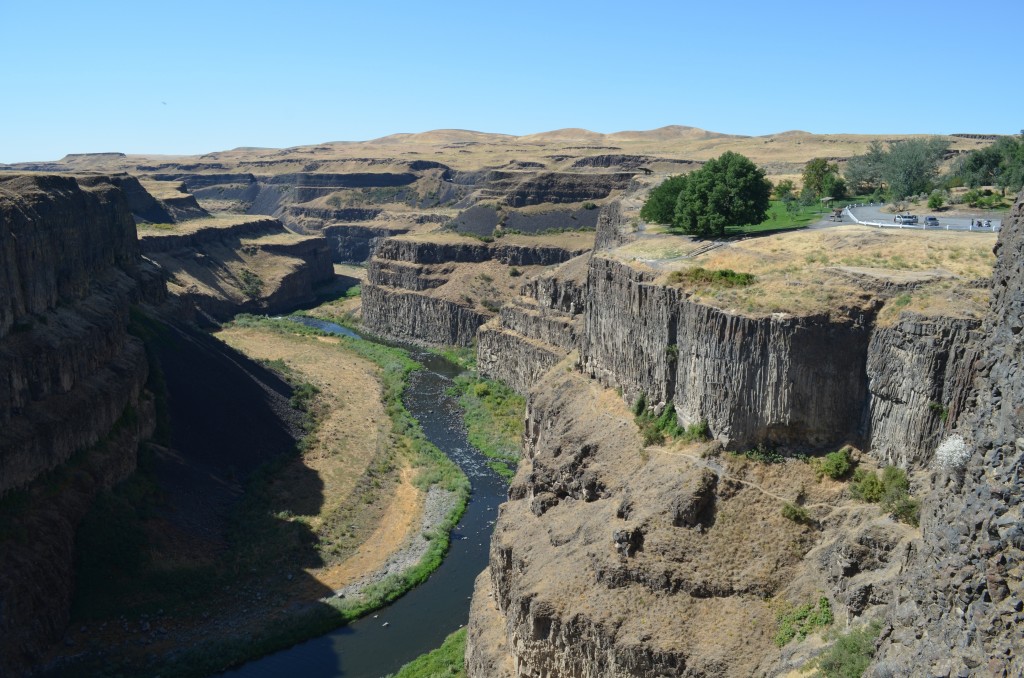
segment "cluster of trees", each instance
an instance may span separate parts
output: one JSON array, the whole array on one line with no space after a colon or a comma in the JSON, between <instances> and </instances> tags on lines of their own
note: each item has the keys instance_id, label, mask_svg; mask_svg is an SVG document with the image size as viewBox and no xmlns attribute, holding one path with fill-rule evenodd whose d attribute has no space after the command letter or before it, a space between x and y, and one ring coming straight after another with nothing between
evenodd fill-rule
<instances>
[{"instance_id":1,"label":"cluster of trees","mask_svg":"<svg viewBox=\"0 0 1024 678\"><path fill-rule=\"evenodd\" d=\"M674 228L690 234L705 236L724 235L726 227L762 223L767 217L772 186L765 176L765 172L743 155L726 151L718 158L710 160L700 169L685 175L671 177L653 190L641 211L641 218L652 223L671 224Z\"/></svg>"},{"instance_id":2,"label":"cluster of trees","mask_svg":"<svg viewBox=\"0 0 1024 678\"><path fill-rule=\"evenodd\" d=\"M938 137L897 141L892 143L885 149L880 141L872 141L866 154L850 158L847 162L844 173L849 184L856 194L881 194L884 190L892 200L901 200L909 196L924 193L934 187L941 163L948 148L948 141Z\"/></svg>"},{"instance_id":3,"label":"cluster of trees","mask_svg":"<svg viewBox=\"0 0 1024 678\"><path fill-rule=\"evenodd\" d=\"M973 189L983 186L994 186L1014 192L1020 191L1024 185L1024 130L1020 137L1002 137L990 146L970 152L961 158L956 164L954 174L967 186Z\"/></svg>"}]
</instances>

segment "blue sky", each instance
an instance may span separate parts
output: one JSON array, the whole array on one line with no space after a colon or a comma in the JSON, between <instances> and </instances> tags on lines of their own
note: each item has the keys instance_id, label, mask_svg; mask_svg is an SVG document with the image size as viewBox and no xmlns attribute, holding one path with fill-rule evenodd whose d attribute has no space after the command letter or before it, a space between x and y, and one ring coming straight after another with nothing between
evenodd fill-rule
<instances>
[{"instance_id":1,"label":"blue sky","mask_svg":"<svg viewBox=\"0 0 1024 678\"><path fill-rule=\"evenodd\" d=\"M0 94L0 162L56 159L69 152L200 153L242 146L281 147L452 127L521 135L571 126L606 132L681 124L730 133L759 135L799 128L818 133L1018 133L1024 126L1024 96L1017 78L1024 63L1019 32L1024 24L1024 2L1013 0L986 2L705 2L326 2L303 1L60 2L0 0L0 28L5 64Z\"/></svg>"}]
</instances>

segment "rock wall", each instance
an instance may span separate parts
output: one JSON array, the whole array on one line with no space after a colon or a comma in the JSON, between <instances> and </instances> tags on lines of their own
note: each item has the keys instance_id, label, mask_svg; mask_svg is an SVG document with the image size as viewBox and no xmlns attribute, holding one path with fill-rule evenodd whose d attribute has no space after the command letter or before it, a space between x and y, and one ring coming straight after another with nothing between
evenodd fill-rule
<instances>
[{"instance_id":1,"label":"rock wall","mask_svg":"<svg viewBox=\"0 0 1024 678\"><path fill-rule=\"evenodd\" d=\"M476 336L477 328L489 318L474 310L453 302L428 296L423 293L384 287L369 283L362 288L362 322L372 332L386 336L438 345L471 346Z\"/></svg>"},{"instance_id":2,"label":"rock wall","mask_svg":"<svg viewBox=\"0 0 1024 678\"><path fill-rule=\"evenodd\" d=\"M867 675L988 676L1010 677L1024 675L1021 629L1024 625L1024 475L1024 333L1024 193L1020 194L997 242L991 306L980 333L985 341L977 347L975 393L968 412L961 416L956 431L966 439L971 455L962 468L937 469L931 476L922 516L922 538L909 563L896 603L890 611L875 664Z\"/></svg>"},{"instance_id":3,"label":"rock wall","mask_svg":"<svg viewBox=\"0 0 1024 678\"><path fill-rule=\"evenodd\" d=\"M867 373L869 381L869 434L873 455L888 464L919 468L926 466L943 433L954 426L962 414L973 374L972 348L979 338L974 335L979 325L977 321L904 313L895 325L874 328L867 353Z\"/></svg>"},{"instance_id":4,"label":"rock wall","mask_svg":"<svg viewBox=\"0 0 1024 678\"><path fill-rule=\"evenodd\" d=\"M12 488L23 487L41 474L59 466L75 452L102 439L129 404L137 401L146 378L145 356L141 344L127 334L128 308L138 295L139 259L134 223L122 193L114 185L97 182L83 190L73 178L49 176L4 177L0 185L0 317L0 496Z\"/></svg>"},{"instance_id":5,"label":"rock wall","mask_svg":"<svg viewBox=\"0 0 1024 678\"><path fill-rule=\"evenodd\" d=\"M871 318L860 312L845 317L776 315L752 318L692 302L678 288L653 284L653 274L597 256L591 262L588 283L589 291L580 358L584 371L609 387L618 388L630 403L642 396L651 405L673 402L683 424L707 422L713 435L732 447L741 447L765 443L797 446L837 444L863 441L862 412L867 399L866 358Z\"/></svg>"},{"instance_id":6,"label":"rock wall","mask_svg":"<svg viewBox=\"0 0 1024 678\"><path fill-rule=\"evenodd\" d=\"M382 242L376 254L381 259L421 264L434 264L480 262L495 260L506 265L520 266L537 265L549 266L562 263L585 252L590 248L570 249L554 246L522 244L471 242L436 242L429 240L421 240L392 238Z\"/></svg>"},{"instance_id":7,"label":"rock wall","mask_svg":"<svg viewBox=\"0 0 1024 678\"><path fill-rule=\"evenodd\" d=\"M96 494L128 476L135 469L138 442L152 431L154 419L151 397L145 389L149 366L141 342L127 333L130 304L143 298L152 282L141 266L131 210L117 178L110 182L96 176L80 183L68 176L0 176L0 491L0 674L31 665L39 650L59 637L68 620L73 585L74 533Z\"/></svg>"},{"instance_id":8,"label":"rock wall","mask_svg":"<svg viewBox=\"0 0 1024 678\"><path fill-rule=\"evenodd\" d=\"M643 396L650 406L672 401L682 424L707 422L715 437L736 449L763 443L801 448L852 443L870 450L882 462L913 468L927 467L941 433L957 425L971 391L977 323L970 320L905 314L893 326L876 326L872 309L845 309L827 315L793 316L786 314L752 317L693 302L677 287L653 283L656 273L597 255L590 263L580 361L584 371L608 387L620 389L629 403Z\"/></svg>"},{"instance_id":9,"label":"rock wall","mask_svg":"<svg viewBox=\"0 0 1024 678\"><path fill-rule=\"evenodd\" d=\"M553 270L526 281L520 289L521 296L503 307L497 317L480 328L478 335L477 365L481 375L503 381L519 393L526 395L545 373L579 347L580 331L584 305L587 256L580 256Z\"/></svg>"},{"instance_id":10,"label":"rock wall","mask_svg":"<svg viewBox=\"0 0 1024 678\"><path fill-rule=\"evenodd\" d=\"M452 282L473 275L473 265L492 264L500 267L537 267L561 264L589 250L589 242L575 246L560 246L544 244L496 242L492 243L438 239L427 236L421 239L393 238L381 242L368 266L368 282L362 290L362 317L364 325L379 335L434 344L469 346L475 342L477 329L495 315L504 299L515 295L495 285L491 290L495 295L479 308L476 299L465 291L449 293L449 288L461 284ZM476 277L493 283L495 276L506 277L510 271L502 268L501 272L480 270ZM543 347L533 346L528 361L545 360ZM493 336L484 341L497 349Z\"/></svg>"}]
</instances>

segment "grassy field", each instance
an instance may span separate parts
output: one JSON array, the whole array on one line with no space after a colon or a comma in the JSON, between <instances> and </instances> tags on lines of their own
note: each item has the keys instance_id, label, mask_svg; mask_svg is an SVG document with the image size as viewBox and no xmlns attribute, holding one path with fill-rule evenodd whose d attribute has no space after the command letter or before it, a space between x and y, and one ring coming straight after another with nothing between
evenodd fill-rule
<instances>
[{"instance_id":1,"label":"grassy field","mask_svg":"<svg viewBox=\"0 0 1024 678\"><path fill-rule=\"evenodd\" d=\"M757 233L767 231L799 229L827 217L830 211L818 205L805 206L800 204L795 211L790 212L782 201L771 201L767 219L763 223L726 228L726 235L741 235Z\"/></svg>"},{"instance_id":2,"label":"grassy field","mask_svg":"<svg viewBox=\"0 0 1024 678\"><path fill-rule=\"evenodd\" d=\"M919 232L873 229L850 224L827 229L789 232L732 242L690 259L678 259L681 253L695 250L690 239L665 236L627 245L609 255L627 261L642 259L645 265L662 272L668 282L675 271L685 271L696 266L712 271L725 270L755 275L755 283L744 286L694 286L696 299L720 307L756 313L822 313L844 305L862 305L868 297L870 284L916 285L911 293L880 295L888 302L878 318L884 322L895 318L902 309L927 314L952 314L959 317L978 317L986 308L988 293L983 286L963 283L988 278L992 272L994 235L945 232Z\"/></svg>"}]
</instances>

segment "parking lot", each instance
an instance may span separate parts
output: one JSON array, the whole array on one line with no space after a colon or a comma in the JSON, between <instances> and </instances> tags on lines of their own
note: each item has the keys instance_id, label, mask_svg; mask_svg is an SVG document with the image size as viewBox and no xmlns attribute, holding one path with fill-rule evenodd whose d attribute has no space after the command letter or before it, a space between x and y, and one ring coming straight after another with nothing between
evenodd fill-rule
<instances>
[{"instance_id":1,"label":"parking lot","mask_svg":"<svg viewBox=\"0 0 1024 678\"><path fill-rule=\"evenodd\" d=\"M981 215L974 217L974 225L972 226L972 216L945 216L940 213L932 212L915 213L918 217L918 224L899 224L894 221L895 215L884 210L882 205L866 206L849 208L844 216L848 218L848 214L852 214L858 222L866 222L871 225L879 225L883 227L925 229L924 221L926 216L935 216L938 221L938 226L928 226L926 230L955 230L960 231L997 232L1002 224L1000 219L990 219L990 226L983 225L988 217Z\"/></svg>"}]
</instances>

